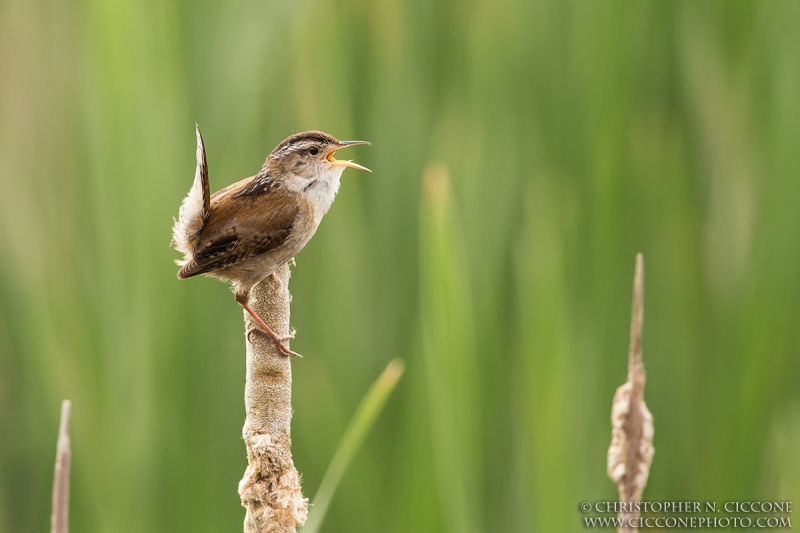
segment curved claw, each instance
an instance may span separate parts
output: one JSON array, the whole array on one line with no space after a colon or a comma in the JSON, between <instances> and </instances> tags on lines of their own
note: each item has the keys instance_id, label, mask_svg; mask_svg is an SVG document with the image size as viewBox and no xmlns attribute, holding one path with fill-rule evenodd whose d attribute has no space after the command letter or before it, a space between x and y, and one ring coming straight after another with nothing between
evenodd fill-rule
<instances>
[{"instance_id":1,"label":"curved claw","mask_svg":"<svg viewBox=\"0 0 800 533\"><path fill-rule=\"evenodd\" d=\"M267 335L265 331L259 328L253 328L249 330L248 330L246 334L246 338L252 345L253 341L251 336L253 333L257 333L261 335Z\"/></svg>"}]
</instances>

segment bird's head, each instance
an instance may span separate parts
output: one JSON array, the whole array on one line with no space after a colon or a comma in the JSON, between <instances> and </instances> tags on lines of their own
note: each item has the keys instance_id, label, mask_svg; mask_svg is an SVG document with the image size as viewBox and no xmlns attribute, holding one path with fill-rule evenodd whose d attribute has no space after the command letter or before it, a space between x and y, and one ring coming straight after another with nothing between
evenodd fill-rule
<instances>
[{"instance_id":1,"label":"bird's head","mask_svg":"<svg viewBox=\"0 0 800 533\"><path fill-rule=\"evenodd\" d=\"M370 172L370 170L350 160L338 160L334 156L337 151L346 147L358 145L370 145L368 141L340 141L328 134L318 131L311 131L292 135L279 144L272 152L264 165L271 171L270 175L275 177L280 176L295 182L297 187L304 188L315 180L325 182L338 181L345 168L349 167Z\"/></svg>"}]
</instances>

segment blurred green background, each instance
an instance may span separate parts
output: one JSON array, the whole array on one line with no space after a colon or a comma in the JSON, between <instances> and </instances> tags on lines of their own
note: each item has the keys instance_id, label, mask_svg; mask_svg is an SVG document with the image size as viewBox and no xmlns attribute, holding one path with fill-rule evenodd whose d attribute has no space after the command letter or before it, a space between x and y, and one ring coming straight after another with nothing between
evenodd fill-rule
<instances>
[{"instance_id":1,"label":"blurred green background","mask_svg":"<svg viewBox=\"0 0 800 533\"><path fill-rule=\"evenodd\" d=\"M242 442L244 362L243 314L225 285L209 278L178 282L169 229L194 176L194 120L203 128L213 191L256 172L271 149L290 133L313 128L374 143L347 154L375 171L370 175L348 170L333 208L292 271L294 348L306 357L294 362L294 457L308 497L313 495L358 401L391 358L404 358L407 372L344 478L321 531L375 532L583 531L579 502L616 499L616 488L604 474L612 393L625 380L634 255L643 251L646 268L644 358L648 379L645 395L655 420L655 456L645 500L800 500L800 172L800 3L794 1L578 2L515 0L325 0L204 2L195 0L1 0L0 5L0 532L47 531L59 401L73 399L72 528L82 532L240 531L244 513L235 490L247 463Z\"/></svg>"}]
</instances>

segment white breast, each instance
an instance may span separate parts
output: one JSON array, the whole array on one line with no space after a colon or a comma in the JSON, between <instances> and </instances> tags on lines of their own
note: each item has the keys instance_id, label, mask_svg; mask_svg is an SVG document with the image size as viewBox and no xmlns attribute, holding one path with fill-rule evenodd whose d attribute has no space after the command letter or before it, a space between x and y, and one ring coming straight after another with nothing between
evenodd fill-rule
<instances>
[{"instance_id":1,"label":"white breast","mask_svg":"<svg viewBox=\"0 0 800 533\"><path fill-rule=\"evenodd\" d=\"M294 176L289 181L289 187L309 200L314 206L314 225L318 226L322 218L329 210L340 187L340 179L344 169L342 166L324 165L314 179L308 179L298 176Z\"/></svg>"}]
</instances>

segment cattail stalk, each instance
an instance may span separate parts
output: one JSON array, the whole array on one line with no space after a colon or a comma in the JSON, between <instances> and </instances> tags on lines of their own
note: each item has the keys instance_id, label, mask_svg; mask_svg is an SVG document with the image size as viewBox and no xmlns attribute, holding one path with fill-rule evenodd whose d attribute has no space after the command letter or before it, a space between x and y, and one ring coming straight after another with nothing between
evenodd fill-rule
<instances>
[{"instance_id":1,"label":"cattail stalk","mask_svg":"<svg viewBox=\"0 0 800 533\"><path fill-rule=\"evenodd\" d=\"M618 388L613 399L612 412L612 439L607 458L607 474L617 484L620 502L628 505L618 515L623 525L618 528L619 533L634 533L639 530L635 526L639 513L634 510L634 505L641 500L642 493L647 481L654 452L652 443L654 433L653 418L644 401L645 374L642 359L642 336L644 305L643 296L644 270L642 254L637 254L634 281L628 376L627 382Z\"/></svg>"},{"instance_id":2,"label":"cattail stalk","mask_svg":"<svg viewBox=\"0 0 800 533\"><path fill-rule=\"evenodd\" d=\"M291 400L291 386L292 382L290 358L279 353L271 340L257 335L251 335L252 343L247 340L247 349L245 398L246 418L243 430L243 436L247 450L248 466L239 485L239 494L246 511L244 533L289 533L305 523L308 511L308 499L302 496L299 475L292 461L290 427L292 413ZM290 295L288 289L290 273L288 265L283 265L276 273L254 287L249 300L253 308L278 335L289 335L289 311ZM246 311L244 317L247 330L257 326Z\"/></svg>"},{"instance_id":3,"label":"cattail stalk","mask_svg":"<svg viewBox=\"0 0 800 533\"><path fill-rule=\"evenodd\" d=\"M71 445L69 431L71 415L71 402L67 400L62 400L61 413L56 455L52 503L51 526L51 533L68 533L69 526L68 522L69 512L70 480L71 456Z\"/></svg>"}]
</instances>

